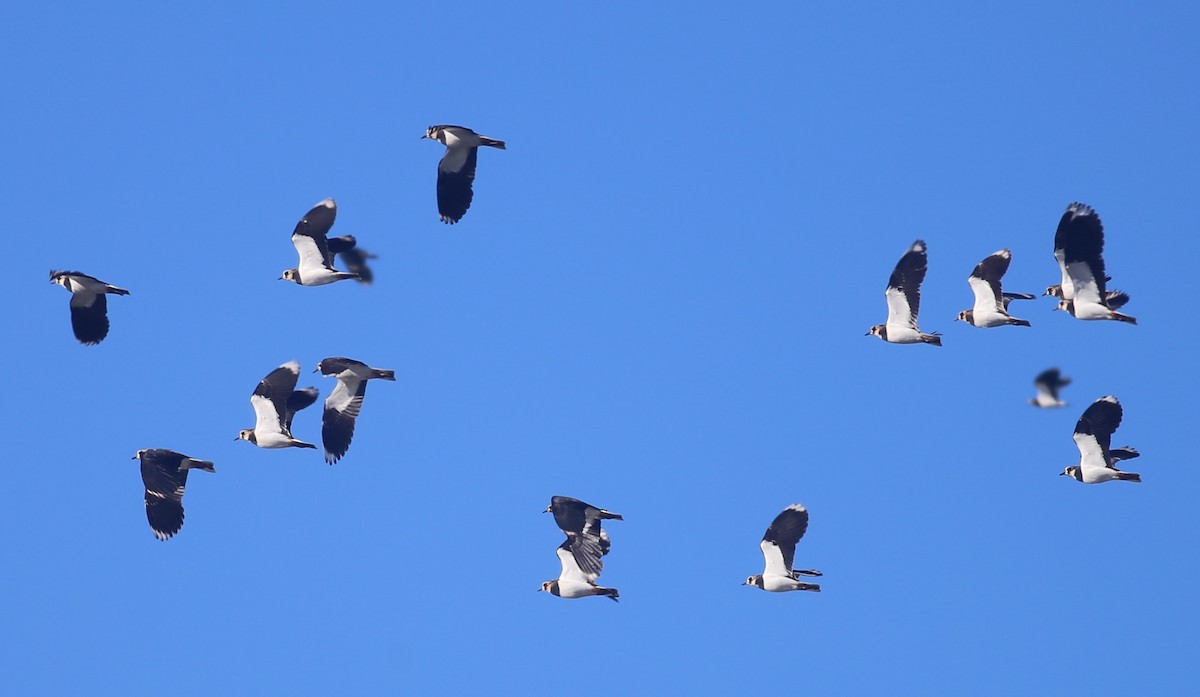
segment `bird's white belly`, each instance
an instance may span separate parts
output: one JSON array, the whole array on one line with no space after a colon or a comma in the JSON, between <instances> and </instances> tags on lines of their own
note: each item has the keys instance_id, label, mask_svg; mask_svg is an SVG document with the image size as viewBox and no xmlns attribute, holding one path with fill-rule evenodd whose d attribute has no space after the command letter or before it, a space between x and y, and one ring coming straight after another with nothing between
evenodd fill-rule
<instances>
[{"instance_id":1,"label":"bird's white belly","mask_svg":"<svg viewBox=\"0 0 1200 697\"><path fill-rule=\"evenodd\" d=\"M887 340L890 343L897 343L902 344L917 343L921 342L920 332L907 325L886 324Z\"/></svg>"},{"instance_id":2,"label":"bird's white belly","mask_svg":"<svg viewBox=\"0 0 1200 697\"><path fill-rule=\"evenodd\" d=\"M445 144L448 148L459 147L478 147L481 143L477 134L469 133L464 133L460 136L453 129L446 129L444 132Z\"/></svg>"},{"instance_id":3,"label":"bird's white belly","mask_svg":"<svg viewBox=\"0 0 1200 697\"><path fill-rule=\"evenodd\" d=\"M793 579L789 577L772 575L767 575L763 577L763 589L770 592L782 592L796 590L799 584Z\"/></svg>"},{"instance_id":4,"label":"bird's white belly","mask_svg":"<svg viewBox=\"0 0 1200 697\"><path fill-rule=\"evenodd\" d=\"M1007 324L1009 320L1009 316L998 312L991 308L981 311L978 309L973 310L972 317L974 326L983 328L987 328L999 326Z\"/></svg>"},{"instance_id":5,"label":"bird's white belly","mask_svg":"<svg viewBox=\"0 0 1200 697\"><path fill-rule=\"evenodd\" d=\"M1044 408L1062 406L1062 402L1056 400L1048 395L1038 393L1035 398L1037 405Z\"/></svg>"},{"instance_id":6,"label":"bird's white belly","mask_svg":"<svg viewBox=\"0 0 1200 697\"><path fill-rule=\"evenodd\" d=\"M1100 483L1110 481L1117 479L1115 472L1111 469L1106 467L1099 467L1085 464L1082 468L1082 479L1083 483Z\"/></svg>"},{"instance_id":7,"label":"bird's white belly","mask_svg":"<svg viewBox=\"0 0 1200 697\"><path fill-rule=\"evenodd\" d=\"M256 432L255 436L256 440L256 445L261 448L278 448L289 447L295 440L280 433L262 433Z\"/></svg>"},{"instance_id":8,"label":"bird's white belly","mask_svg":"<svg viewBox=\"0 0 1200 697\"><path fill-rule=\"evenodd\" d=\"M337 272L331 271L322 266L318 267L303 267L299 269L301 281L301 285L308 286L314 286L325 285L333 282L339 280Z\"/></svg>"},{"instance_id":9,"label":"bird's white belly","mask_svg":"<svg viewBox=\"0 0 1200 697\"><path fill-rule=\"evenodd\" d=\"M590 584L577 581L559 580L559 591L560 597L567 598L577 598L589 596L596 594L595 588Z\"/></svg>"},{"instance_id":10,"label":"bird's white belly","mask_svg":"<svg viewBox=\"0 0 1200 697\"><path fill-rule=\"evenodd\" d=\"M1087 320L1108 319L1113 315L1109 309L1098 303L1081 303L1077 297L1074 306L1074 318L1082 320Z\"/></svg>"}]
</instances>

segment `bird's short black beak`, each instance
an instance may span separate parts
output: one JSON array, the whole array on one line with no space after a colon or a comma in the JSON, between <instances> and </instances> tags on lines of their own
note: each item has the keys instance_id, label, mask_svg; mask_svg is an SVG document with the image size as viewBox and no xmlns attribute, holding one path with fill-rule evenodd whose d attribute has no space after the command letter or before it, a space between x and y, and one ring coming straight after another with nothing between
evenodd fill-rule
<instances>
[{"instance_id":1,"label":"bird's short black beak","mask_svg":"<svg viewBox=\"0 0 1200 697\"><path fill-rule=\"evenodd\" d=\"M136 454L130 458L135 460L139 458L138 457Z\"/></svg>"},{"instance_id":2,"label":"bird's short black beak","mask_svg":"<svg viewBox=\"0 0 1200 697\"><path fill-rule=\"evenodd\" d=\"M1058 473L1060 477L1066 475L1066 472L1065 471Z\"/></svg>"}]
</instances>

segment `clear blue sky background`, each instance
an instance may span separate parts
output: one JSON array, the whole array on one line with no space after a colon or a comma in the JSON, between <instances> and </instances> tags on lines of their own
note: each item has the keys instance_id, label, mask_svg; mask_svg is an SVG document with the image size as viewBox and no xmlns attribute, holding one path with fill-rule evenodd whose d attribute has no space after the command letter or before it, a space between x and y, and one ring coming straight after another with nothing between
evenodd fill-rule
<instances>
[{"instance_id":1,"label":"clear blue sky background","mask_svg":"<svg viewBox=\"0 0 1200 697\"><path fill-rule=\"evenodd\" d=\"M15 265L7 289L7 464L0 475L0 535L4 550L0 679L9 694L489 694L578 690L598 694L1179 694L1195 687L1197 491L1194 316L1176 314L1195 292L1190 276L1196 254L1198 12L1193 3L539 3L529 6L462 3L21 5L8 8L3 29L6 229ZM1058 216L1075 199L1094 204L1106 224L1108 268L1141 325L1074 322L1043 299L1014 306L1034 327L976 330L951 320L972 301L965 277L987 253L1013 249L1006 289L1036 293L1059 279L1051 248ZM334 354L397 370L397 383L372 383L351 451L332 468L311 450L262 451L233 438L253 421L247 396L271 368L295 358L308 370ZM534 591L557 572L558 529L541 511L552 494L572 495L623 513L601 583L620 588L623 600L564 601ZM288 236L301 214L327 195L340 203L335 229L380 255L375 286L298 287L275 279L296 261ZM1084 407L1114 393L1127 412L1113 443L1138 446L1144 483L1083 486L1055 475L1078 458L1070 433ZM430 123L461 123L510 145L480 153L474 206L457 227L439 223L433 194L440 147L418 137ZM191 476L183 532L165 544L150 535L134 451L161 446L215 461L218 473ZM825 571L822 594L770 595L738 585L763 567L757 543L774 514L798 500L812 512L796 563ZM945 348L887 345L863 333L886 316L883 287L899 255L917 237L930 246L920 325L944 333ZM110 302L111 336L98 347L80 347L70 333L66 293L46 283L50 268L78 269L133 291ZM1055 364L1073 379L1063 411L1030 408L1033 375ZM319 439L319 409L297 416L297 437ZM332 381L306 373L302 382L329 392Z\"/></svg>"}]
</instances>

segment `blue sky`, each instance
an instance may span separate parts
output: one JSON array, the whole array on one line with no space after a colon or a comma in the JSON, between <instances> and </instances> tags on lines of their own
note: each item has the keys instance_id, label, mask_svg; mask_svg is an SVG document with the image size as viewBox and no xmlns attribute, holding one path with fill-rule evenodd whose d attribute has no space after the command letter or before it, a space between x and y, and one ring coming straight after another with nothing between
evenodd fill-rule
<instances>
[{"instance_id":1,"label":"blue sky","mask_svg":"<svg viewBox=\"0 0 1200 697\"><path fill-rule=\"evenodd\" d=\"M1198 247L1190 211L1198 189L1197 8L1187 3L1027 3L657 4L459 4L28 6L9 8L0 47L8 72L5 187L18 276L8 289L8 463L0 490L6 607L0 646L1 681L17 693L138 694L527 693L572 688L609 695L806 691L816 694L1165 694L1194 682L1196 463L1190 444L1197 331L1178 311ZM1106 224L1108 269L1140 326L1071 321L1043 298L1013 310L1034 327L976 330L951 320L972 301L965 277L991 251L1013 249L1006 289L1034 293L1057 281L1053 230L1067 203L1092 203ZM253 422L248 395L270 369L294 358L307 370L334 354L397 370L397 383L372 383L350 453L332 468L311 450L261 451L233 437ZM542 511L552 494L571 495L622 513L601 583L620 588L622 601L566 601L533 592L557 571L558 530ZM376 284L304 288L275 280L296 259L288 237L299 216L327 195L340 204L335 230L377 253ZM1120 397L1126 417L1113 442L1138 447L1144 484L1083 486L1055 475L1078 458L1070 433L1083 408L1106 393ZM217 473L191 475L183 532L161 544L148 531L134 451L166 447L216 462ZM418 137L433 123L462 123L509 145L480 153L473 207L458 226L440 224L433 195L439 147ZM757 543L774 514L800 500L812 515L796 564L825 571L822 594L769 595L738 585L763 567ZM918 237L930 247L920 325L944 333L944 347L892 346L862 334L887 314L882 292L896 259ZM77 269L133 291L108 303L112 332L99 347L80 347L70 335L66 293L46 283L49 269ZM1062 411L1029 408L1034 374L1055 364L1073 379ZM319 410L296 416L296 437L319 439ZM305 372L300 383L330 391L332 381Z\"/></svg>"}]
</instances>

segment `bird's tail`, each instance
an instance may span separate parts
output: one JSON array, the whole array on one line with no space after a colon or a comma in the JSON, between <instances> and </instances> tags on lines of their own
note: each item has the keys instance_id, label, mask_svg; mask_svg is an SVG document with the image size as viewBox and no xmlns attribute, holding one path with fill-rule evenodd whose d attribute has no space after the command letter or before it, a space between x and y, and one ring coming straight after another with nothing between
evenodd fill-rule
<instances>
[{"instance_id":1,"label":"bird's tail","mask_svg":"<svg viewBox=\"0 0 1200 697\"><path fill-rule=\"evenodd\" d=\"M1137 324L1136 318L1113 311L1112 312L1112 319L1128 323L1135 325Z\"/></svg>"},{"instance_id":2,"label":"bird's tail","mask_svg":"<svg viewBox=\"0 0 1200 697\"><path fill-rule=\"evenodd\" d=\"M484 136L480 136L480 144L484 146L488 146L503 150L507 149L504 141L492 139Z\"/></svg>"},{"instance_id":3,"label":"bird's tail","mask_svg":"<svg viewBox=\"0 0 1200 697\"><path fill-rule=\"evenodd\" d=\"M934 333L936 334L920 334L920 338L921 342L931 344L937 346L942 346L941 335Z\"/></svg>"},{"instance_id":4,"label":"bird's tail","mask_svg":"<svg viewBox=\"0 0 1200 697\"><path fill-rule=\"evenodd\" d=\"M214 463L210 461L206 461L189 458L185 458L180 467L181 470L193 469L197 469L209 472L215 473Z\"/></svg>"},{"instance_id":5,"label":"bird's tail","mask_svg":"<svg viewBox=\"0 0 1200 697\"><path fill-rule=\"evenodd\" d=\"M128 295L131 293L127 290L114 286L110 285L106 285L105 292L107 293L119 295Z\"/></svg>"},{"instance_id":6,"label":"bird's tail","mask_svg":"<svg viewBox=\"0 0 1200 697\"><path fill-rule=\"evenodd\" d=\"M1142 481L1139 473L1127 472L1118 472L1116 475L1118 480L1129 481L1139 483Z\"/></svg>"},{"instance_id":7,"label":"bird's tail","mask_svg":"<svg viewBox=\"0 0 1200 697\"><path fill-rule=\"evenodd\" d=\"M797 590L819 592L822 590L818 584L802 583L798 583Z\"/></svg>"},{"instance_id":8,"label":"bird's tail","mask_svg":"<svg viewBox=\"0 0 1200 697\"><path fill-rule=\"evenodd\" d=\"M1010 318L1010 324L1017 326L1023 326L1027 327L1032 326L1030 322L1026 320L1015 318Z\"/></svg>"},{"instance_id":9,"label":"bird's tail","mask_svg":"<svg viewBox=\"0 0 1200 697\"><path fill-rule=\"evenodd\" d=\"M374 369L374 374L370 377L391 381L395 381L395 370L378 369Z\"/></svg>"},{"instance_id":10,"label":"bird's tail","mask_svg":"<svg viewBox=\"0 0 1200 697\"><path fill-rule=\"evenodd\" d=\"M313 444L297 440L294 439L293 446L303 448L316 449L317 446L313 445Z\"/></svg>"},{"instance_id":11,"label":"bird's tail","mask_svg":"<svg viewBox=\"0 0 1200 697\"><path fill-rule=\"evenodd\" d=\"M614 588L597 587L594 589L598 592L595 594L608 597L618 603L619 594L618 589Z\"/></svg>"},{"instance_id":12,"label":"bird's tail","mask_svg":"<svg viewBox=\"0 0 1200 697\"><path fill-rule=\"evenodd\" d=\"M602 509L599 512L599 517L603 519L608 519L623 520L623 515Z\"/></svg>"},{"instance_id":13,"label":"bird's tail","mask_svg":"<svg viewBox=\"0 0 1200 697\"><path fill-rule=\"evenodd\" d=\"M1032 300L1036 299L1036 296L1031 294L1004 292L1002 294L1003 298L1010 300L1018 299L1023 300Z\"/></svg>"}]
</instances>

